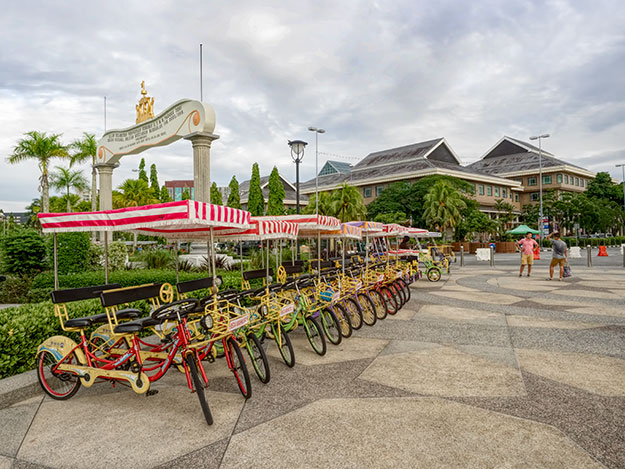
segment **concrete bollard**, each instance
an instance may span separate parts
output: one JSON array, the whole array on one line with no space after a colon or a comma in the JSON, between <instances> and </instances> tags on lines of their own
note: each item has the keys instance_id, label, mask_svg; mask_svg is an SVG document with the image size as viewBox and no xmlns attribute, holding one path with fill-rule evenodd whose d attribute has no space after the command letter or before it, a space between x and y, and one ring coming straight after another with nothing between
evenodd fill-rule
<instances>
[{"instance_id":1,"label":"concrete bollard","mask_svg":"<svg viewBox=\"0 0 625 469\"><path fill-rule=\"evenodd\" d=\"M460 246L460 266L463 267L464 265L464 248L462 244ZM625 264L625 254L624 256L624 266Z\"/></svg>"},{"instance_id":2,"label":"concrete bollard","mask_svg":"<svg viewBox=\"0 0 625 469\"><path fill-rule=\"evenodd\" d=\"M495 250L491 245L490 250L490 266L493 267L495 266L495 261L494 256Z\"/></svg>"},{"instance_id":3,"label":"concrete bollard","mask_svg":"<svg viewBox=\"0 0 625 469\"><path fill-rule=\"evenodd\" d=\"M589 245L586 246L587 252L587 267L592 267L592 257L591 246Z\"/></svg>"}]
</instances>

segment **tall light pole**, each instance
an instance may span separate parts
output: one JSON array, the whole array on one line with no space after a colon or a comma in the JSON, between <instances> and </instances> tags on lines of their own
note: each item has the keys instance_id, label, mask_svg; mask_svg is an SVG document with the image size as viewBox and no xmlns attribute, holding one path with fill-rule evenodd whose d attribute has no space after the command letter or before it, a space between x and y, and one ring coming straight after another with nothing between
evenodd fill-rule
<instances>
[{"instance_id":1,"label":"tall light pole","mask_svg":"<svg viewBox=\"0 0 625 469\"><path fill-rule=\"evenodd\" d=\"M625 208L625 164L617 164L616 167L621 167L623 171L623 188L624 206L624 210Z\"/></svg>"},{"instance_id":2,"label":"tall light pole","mask_svg":"<svg viewBox=\"0 0 625 469\"><path fill-rule=\"evenodd\" d=\"M541 143L542 139L548 138L550 137L549 133L536 136L531 136L529 140L538 140L539 146L539 195L540 199L539 214L539 221L538 226L541 234L540 239L540 246L542 247L543 241L542 243L544 233L543 226L543 205L542 174L542 148Z\"/></svg>"},{"instance_id":3,"label":"tall light pole","mask_svg":"<svg viewBox=\"0 0 625 469\"><path fill-rule=\"evenodd\" d=\"M291 156L296 165L296 213L299 214L300 212L300 200L299 177L299 165L303 159L304 154L304 150L307 144L308 143L301 140L294 140L292 141L288 141L291 151Z\"/></svg>"},{"instance_id":4,"label":"tall light pole","mask_svg":"<svg viewBox=\"0 0 625 469\"><path fill-rule=\"evenodd\" d=\"M318 215L318 205L319 207L318 194L318 135L321 133L325 133L326 130L310 126L312 127L308 127L309 131L315 132L316 156L316 164L315 193L315 201L316 205L315 210L315 214Z\"/></svg>"}]
</instances>

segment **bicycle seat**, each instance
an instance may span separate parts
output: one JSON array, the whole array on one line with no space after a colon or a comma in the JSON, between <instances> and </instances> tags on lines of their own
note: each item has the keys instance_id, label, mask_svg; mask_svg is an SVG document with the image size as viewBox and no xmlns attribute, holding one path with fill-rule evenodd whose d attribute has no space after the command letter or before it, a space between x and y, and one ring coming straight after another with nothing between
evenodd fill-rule
<instances>
[{"instance_id":1,"label":"bicycle seat","mask_svg":"<svg viewBox=\"0 0 625 469\"><path fill-rule=\"evenodd\" d=\"M123 309L116 312L115 316L118 320L123 319L136 319L141 317L142 313L140 310L132 308L126 308L128 309ZM95 315L87 317L92 320L92 324L106 323L108 320L106 313L102 313Z\"/></svg>"},{"instance_id":2,"label":"bicycle seat","mask_svg":"<svg viewBox=\"0 0 625 469\"><path fill-rule=\"evenodd\" d=\"M76 318L70 319L64 322L64 327L69 328L76 328L81 329L89 327L92 325L92 321L89 317L86 317L82 318Z\"/></svg>"},{"instance_id":3,"label":"bicycle seat","mask_svg":"<svg viewBox=\"0 0 625 469\"><path fill-rule=\"evenodd\" d=\"M279 290L283 288L283 284L281 283L273 283L269 285L268 288L270 291L274 291Z\"/></svg>"},{"instance_id":4,"label":"bicycle seat","mask_svg":"<svg viewBox=\"0 0 625 469\"><path fill-rule=\"evenodd\" d=\"M161 322L150 317L146 317L120 324L114 328L114 333L122 334L125 333L136 333L141 331L144 327L148 327L156 325Z\"/></svg>"}]
</instances>

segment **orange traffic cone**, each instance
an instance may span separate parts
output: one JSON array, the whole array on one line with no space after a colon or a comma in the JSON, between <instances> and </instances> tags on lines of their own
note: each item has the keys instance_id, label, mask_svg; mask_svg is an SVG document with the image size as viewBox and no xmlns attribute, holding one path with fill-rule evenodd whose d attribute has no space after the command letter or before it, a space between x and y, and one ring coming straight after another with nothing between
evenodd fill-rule
<instances>
[{"instance_id":1,"label":"orange traffic cone","mask_svg":"<svg viewBox=\"0 0 625 469\"><path fill-rule=\"evenodd\" d=\"M602 245L604 246L599 246L599 249L598 256L604 257L608 256L608 255L607 251L606 246Z\"/></svg>"},{"instance_id":2,"label":"orange traffic cone","mask_svg":"<svg viewBox=\"0 0 625 469\"><path fill-rule=\"evenodd\" d=\"M533 252L533 259L536 260L540 260L540 250L537 246Z\"/></svg>"}]
</instances>

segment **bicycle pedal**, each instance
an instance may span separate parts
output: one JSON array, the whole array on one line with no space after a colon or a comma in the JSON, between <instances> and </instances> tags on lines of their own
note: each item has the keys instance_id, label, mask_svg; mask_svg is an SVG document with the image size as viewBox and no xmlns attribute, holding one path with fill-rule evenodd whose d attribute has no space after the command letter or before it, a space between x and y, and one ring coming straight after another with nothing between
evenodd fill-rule
<instances>
[{"instance_id":1,"label":"bicycle pedal","mask_svg":"<svg viewBox=\"0 0 625 469\"><path fill-rule=\"evenodd\" d=\"M214 363L215 361L215 359L213 355L209 354L208 356L207 354L206 360L210 363Z\"/></svg>"},{"instance_id":2,"label":"bicycle pedal","mask_svg":"<svg viewBox=\"0 0 625 469\"><path fill-rule=\"evenodd\" d=\"M145 397L152 396L158 394L159 391L157 390L148 390L145 395L147 396Z\"/></svg>"}]
</instances>

